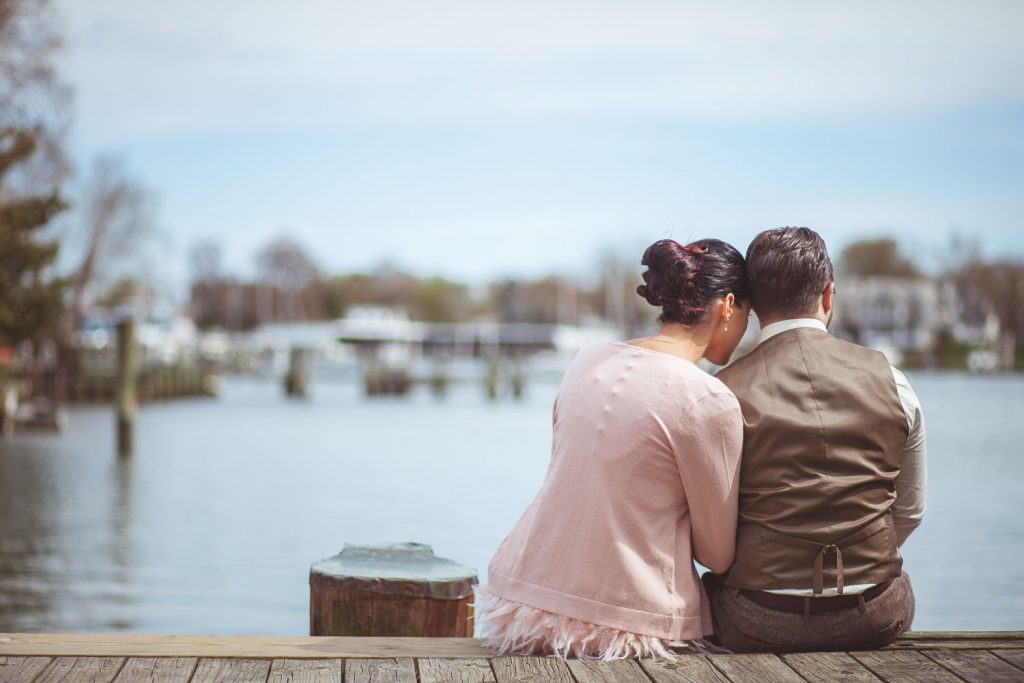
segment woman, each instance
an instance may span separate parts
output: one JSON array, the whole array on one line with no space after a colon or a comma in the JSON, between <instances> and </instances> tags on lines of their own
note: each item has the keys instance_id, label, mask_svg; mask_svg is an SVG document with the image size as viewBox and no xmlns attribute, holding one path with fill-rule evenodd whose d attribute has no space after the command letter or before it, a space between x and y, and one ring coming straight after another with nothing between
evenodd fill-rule
<instances>
[{"instance_id":1,"label":"woman","mask_svg":"<svg viewBox=\"0 0 1024 683\"><path fill-rule=\"evenodd\" d=\"M733 561L742 424L738 403L726 386L694 365L701 357L725 365L745 331L750 308L744 260L737 250L722 241L707 239L683 246L671 240L656 241L643 254L644 282L636 291L652 305L661 307L660 330L650 337L599 345L581 351L567 371L554 403L552 456L544 485L489 563L489 585L477 587L476 614L484 641L500 654L539 654L610 659L638 656L672 657L672 651L703 650L702 638L712 632L709 611L693 559L716 572L725 571Z\"/></svg>"}]
</instances>

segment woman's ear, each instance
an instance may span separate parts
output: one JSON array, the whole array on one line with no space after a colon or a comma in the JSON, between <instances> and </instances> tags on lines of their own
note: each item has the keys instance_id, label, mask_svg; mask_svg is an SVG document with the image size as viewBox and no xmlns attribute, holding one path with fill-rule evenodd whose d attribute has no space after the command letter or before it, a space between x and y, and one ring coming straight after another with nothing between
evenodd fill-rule
<instances>
[{"instance_id":1,"label":"woman's ear","mask_svg":"<svg viewBox=\"0 0 1024 683\"><path fill-rule=\"evenodd\" d=\"M727 321L730 319L734 312L735 304L735 298L734 294L730 292L723 299L723 318Z\"/></svg>"}]
</instances>

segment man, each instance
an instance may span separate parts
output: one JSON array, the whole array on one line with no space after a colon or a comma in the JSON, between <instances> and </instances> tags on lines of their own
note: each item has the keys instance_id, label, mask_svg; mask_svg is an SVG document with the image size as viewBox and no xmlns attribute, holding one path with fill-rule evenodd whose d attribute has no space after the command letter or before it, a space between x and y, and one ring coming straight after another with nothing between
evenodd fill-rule
<instances>
[{"instance_id":1,"label":"man","mask_svg":"<svg viewBox=\"0 0 1024 683\"><path fill-rule=\"evenodd\" d=\"M914 616L914 596L898 549L924 515L925 458L924 429L919 402L903 374L891 367L881 353L829 336L835 293L832 267L822 237L808 228L781 228L760 233L748 247L747 260L753 306L762 326L757 347L717 375L738 398L745 419L740 484L736 561L725 575L704 574L716 632L723 646L737 652L778 652L867 649L886 645L909 627Z\"/></svg>"}]
</instances>

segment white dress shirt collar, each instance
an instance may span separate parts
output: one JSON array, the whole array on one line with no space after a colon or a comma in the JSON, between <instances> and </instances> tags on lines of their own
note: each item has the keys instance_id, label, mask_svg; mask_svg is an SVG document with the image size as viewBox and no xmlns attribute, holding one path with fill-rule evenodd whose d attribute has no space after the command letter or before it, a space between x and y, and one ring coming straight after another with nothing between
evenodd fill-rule
<instances>
[{"instance_id":1,"label":"white dress shirt collar","mask_svg":"<svg viewBox=\"0 0 1024 683\"><path fill-rule=\"evenodd\" d=\"M827 332L827 328L821 320L814 318L792 318L778 321L764 326L760 331L758 341L759 344L776 335L789 330L801 328L812 328Z\"/></svg>"}]
</instances>

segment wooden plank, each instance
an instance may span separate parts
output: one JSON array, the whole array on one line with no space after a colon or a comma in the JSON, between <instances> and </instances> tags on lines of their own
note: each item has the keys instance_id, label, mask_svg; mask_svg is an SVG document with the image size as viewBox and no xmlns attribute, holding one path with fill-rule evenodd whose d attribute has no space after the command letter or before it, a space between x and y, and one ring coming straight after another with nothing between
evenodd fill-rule
<instances>
[{"instance_id":1,"label":"wooden plank","mask_svg":"<svg viewBox=\"0 0 1024 683\"><path fill-rule=\"evenodd\" d=\"M776 655L770 654L737 654L733 655L713 655L708 657L710 662L733 683L804 683L804 679L800 676Z\"/></svg>"},{"instance_id":2,"label":"wooden plank","mask_svg":"<svg viewBox=\"0 0 1024 683\"><path fill-rule=\"evenodd\" d=\"M267 660L227 658L200 659L191 683L266 683L271 662Z\"/></svg>"},{"instance_id":3,"label":"wooden plank","mask_svg":"<svg viewBox=\"0 0 1024 683\"><path fill-rule=\"evenodd\" d=\"M52 656L181 657L296 659L458 657L489 657L492 653L478 640L467 638L312 637L297 636L283 637L158 636L131 634L0 634L0 655L15 656Z\"/></svg>"},{"instance_id":4,"label":"wooden plank","mask_svg":"<svg viewBox=\"0 0 1024 683\"><path fill-rule=\"evenodd\" d=\"M850 655L868 669L888 683L961 683L961 679L927 657L922 652L882 650L878 651L851 652Z\"/></svg>"},{"instance_id":5,"label":"wooden plank","mask_svg":"<svg viewBox=\"0 0 1024 683\"><path fill-rule=\"evenodd\" d=\"M193 658L129 658L116 678L114 683L187 683L197 664L197 660Z\"/></svg>"},{"instance_id":6,"label":"wooden plank","mask_svg":"<svg viewBox=\"0 0 1024 683\"><path fill-rule=\"evenodd\" d=\"M978 632L911 632L903 634L895 642L882 649L916 649L920 650L937 649L1024 649L1024 632L1014 631L980 631Z\"/></svg>"},{"instance_id":7,"label":"wooden plank","mask_svg":"<svg viewBox=\"0 0 1024 683\"><path fill-rule=\"evenodd\" d=\"M399 658L397 659L347 659L344 663L344 679L346 683L417 683L414 660L409 658Z\"/></svg>"},{"instance_id":8,"label":"wooden plank","mask_svg":"<svg viewBox=\"0 0 1024 683\"><path fill-rule=\"evenodd\" d=\"M640 660L641 666L650 677L657 683L730 683L728 679L711 664L705 656L692 654L685 654L677 657L676 661L656 660Z\"/></svg>"},{"instance_id":9,"label":"wooden plank","mask_svg":"<svg viewBox=\"0 0 1024 683\"><path fill-rule=\"evenodd\" d=\"M993 654L982 650L951 650L947 651L935 650L924 653L928 657L970 683L982 682L989 683L1019 683L1023 678L1021 670Z\"/></svg>"},{"instance_id":10,"label":"wooden plank","mask_svg":"<svg viewBox=\"0 0 1024 683\"><path fill-rule=\"evenodd\" d=\"M281 637L161 636L129 634L0 634L0 656L42 656L46 657L83 656L106 657L189 657L306 659L431 657L436 658L469 658L490 657L492 653L478 640L466 638L305 637L301 636ZM1024 632L912 632L901 637L886 650L926 649L1024 649Z\"/></svg>"},{"instance_id":11,"label":"wooden plank","mask_svg":"<svg viewBox=\"0 0 1024 683\"><path fill-rule=\"evenodd\" d=\"M51 660L46 657L0 657L0 681L7 683L32 683L36 678L47 666Z\"/></svg>"},{"instance_id":12,"label":"wooden plank","mask_svg":"<svg viewBox=\"0 0 1024 683\"><path fill-rule=\"evenodd\" d=\"M492 666L497 683L544 683L548 682L563 683L574 683L572 676L564 660L551 657L499 657L491 660Z\"/></svg>"},{"instance_id":13,"label":"wooden plank","mask_svg":"<svg viewBox=\"0 0 1024 683\"><path fill-rule=\"evenodd\" d=\"M1024 649L1019 650L997 650L992 653L1019 668L1024 669Z\"/></svg>"},{"instance_id":14,"label":"wooden plank","mask_svg":"<svg viewBox=\"0 0 1024 683\"><path fill-rule=\"evenodd\" d=\"M50 665L35 683L109 683L114 680L124 663L124 659L115 657L60 657L53 660Z\"/></svg>"},{"instance_id":15,"label":"wooden plank","mask_svg":"<svg viewBox=\"0 0 1024 683\"><path fill-rule=\"evenodd\" d=\"M310 660L296 659L275 659L272 663L268 683L342 683L342 661L338 659L314 659Z\"/></svg>"},{"instance_id":16,"label":"wooden plank","mask_svg":"<svg viewBox=\"0 0 1024 683\"><path fill-rule=\"evenodd\" d=\"M650 683L650 680L636 660L616 660L612 661L586 660L576 659L578 660L568 660L567 665L578 683L617 683L621 682Z\"/></svg>"},{"instance_id":17,"label":"wooden plank","mask_svg":"<svg viewBox=\"0 0 1024 683\"><path fill-rule=\"evenodd\" d=\"M445 659L437 658L424 658L418 660L419 675L420 683L493 683L495 678L488 659L480 658Z\"/></svg>"},{"instance_id":18,"label":"wooden plank","mask_svg":"<svg viewBox=\"0 0 1024 683\"><path fill-rule=\"evenodd\" d=\"M881 683L880 679L856 660L844 652L810 652L780 655L781 659L805 679L819 681L843 680L845 682Z\"/></svg>"}]
</instances>

